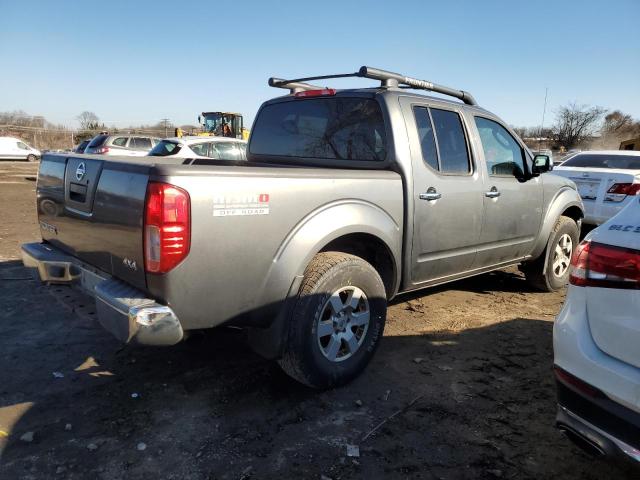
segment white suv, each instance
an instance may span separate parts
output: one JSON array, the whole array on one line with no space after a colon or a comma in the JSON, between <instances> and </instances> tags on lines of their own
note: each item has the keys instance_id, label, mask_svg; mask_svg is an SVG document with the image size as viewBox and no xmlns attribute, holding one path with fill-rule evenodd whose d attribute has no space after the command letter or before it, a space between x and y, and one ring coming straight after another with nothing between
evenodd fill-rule
<instances>
[{"instance_id":1,"label":"white suv","mask_svg":"<svg viewBox=\"0 0 640 480\"><path fill-rule=\"evenodd\" d=\"M596 454L628 458L640 463L640 199L636 197L625 209L588 235L575 252L572 262L573 267L566 301L554 325L554 360L558 399L557 426L580 446Z\"/></svg>"}]
</instances>

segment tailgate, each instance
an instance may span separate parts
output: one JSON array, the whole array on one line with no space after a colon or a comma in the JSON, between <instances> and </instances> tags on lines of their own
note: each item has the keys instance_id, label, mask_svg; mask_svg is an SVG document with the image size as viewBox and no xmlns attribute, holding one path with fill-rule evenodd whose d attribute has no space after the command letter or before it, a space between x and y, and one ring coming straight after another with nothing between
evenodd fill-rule
<instances>
[{"instance_id":1,"label":"tailgate","mask_svg":"<svg viewBox=\"0 0 640 480\"><path fill-rule=\"evenodd\" d=\"M149 172L151 165L82 155L75 156L45 155L42 160L38 177L37 191L38 213L42 238L53 245L102 270L135 286L142 288L146 286L143 257L143 227L144 203Z\"/></svg>"}]
</instances>

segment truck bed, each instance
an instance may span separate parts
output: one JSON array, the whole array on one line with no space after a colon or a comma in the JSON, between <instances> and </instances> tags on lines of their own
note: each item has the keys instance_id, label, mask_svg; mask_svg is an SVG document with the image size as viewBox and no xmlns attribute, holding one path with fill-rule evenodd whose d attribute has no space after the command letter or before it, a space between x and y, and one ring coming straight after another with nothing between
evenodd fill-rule
<instances>
[{"instance_id":1,"label":"truck bed","mask_svg":"<svg viewBox=\"0 0 640 480\"><path fill-rule=\"evenodd\" d=\"M386 170L307 168L250 163L206 162L211 164L185 164L183 160L144 157L140 158L53 154L43 156L37 189L39 219L43 239L50 244L171 306L187 329L212 327L248 315L244 322L258 324L279 308L277 302L286 297L293 278L277 278L284 262L292 262L291 249L298 248L296 242L304 241L304 256L311 255L318 246L320 232L313 236L319 222L335 222L337 236L342 231L370 231L372 222L366 215L382 215L389 219L394 231L385 232L390 238L396 254L400 256L403 225L403 189L400 174ZM174 269L161 276L144 271L143 228L146 189L149 180L169 183L188 191L191 202L191 246L189 256ZM302 270L295 272L301 275L308 259L298 257ZM85 173L79 180L82 163Z\"/></svg>"}]
</instances>

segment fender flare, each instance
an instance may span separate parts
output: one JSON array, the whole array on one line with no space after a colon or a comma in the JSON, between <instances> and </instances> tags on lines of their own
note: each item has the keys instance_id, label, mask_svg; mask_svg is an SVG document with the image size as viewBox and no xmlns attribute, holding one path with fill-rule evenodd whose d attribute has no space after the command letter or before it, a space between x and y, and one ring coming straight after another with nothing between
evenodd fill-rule
<instances>
[{"instance_id":1,"label":"fender flare","mask_svg":"<svg viewBox=\"0 0 640 480\"><path fill-rule=\"evenodd\" d=\"M263 282L261 300L263 304L281 298L286 292L294 277L302 275L309 262L326 245L332 241L345 235L356 233L364 233L377 237L386 245L392 256L398 282L401 269L402 227L385 211L376 205L361 200L349 199L330 203L316 209L301 220L287 235L274 256L271 266Z\"/></svg>"},{"instance_id":2,"label":"fender flare","mask_svg":"<svg viewBox=\"0 0 640 480\"><path fill-rule=\"evenodd\" d=\"M584 207L581 198L576 190L566 187L559 190L550 202L541 226L540 232L533 249L531 258L534 260L540 257L546 249L550 241L550 234L558 219L566 210L572 207L577 207L582 213L582 217L584 217ZM546 260L544 268L546 271Z\"/></svg>"}]
</instances>

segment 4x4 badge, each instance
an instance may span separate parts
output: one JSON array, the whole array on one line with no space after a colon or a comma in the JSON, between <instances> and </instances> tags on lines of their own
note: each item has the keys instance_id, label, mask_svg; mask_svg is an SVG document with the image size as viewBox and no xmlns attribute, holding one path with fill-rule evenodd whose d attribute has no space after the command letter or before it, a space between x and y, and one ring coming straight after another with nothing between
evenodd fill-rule
<instances>
[{"instance_id":1,"label":"4x4 badge","mask_svg":"<svg viewBox=\"0 0 640 480\"><path fill-rule=\"evenodd\" d=\"M76 178L79 182L83 178L86 172L86 167L84 162L81 162L78 166L75 173Z\"/></svg>"}]
</instances>

